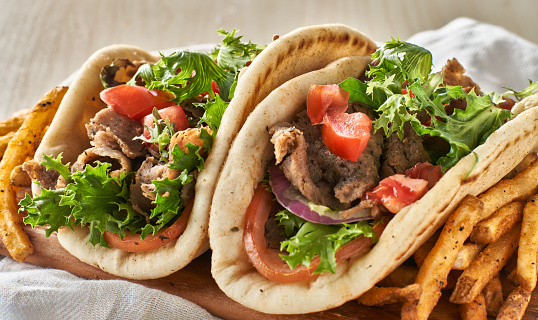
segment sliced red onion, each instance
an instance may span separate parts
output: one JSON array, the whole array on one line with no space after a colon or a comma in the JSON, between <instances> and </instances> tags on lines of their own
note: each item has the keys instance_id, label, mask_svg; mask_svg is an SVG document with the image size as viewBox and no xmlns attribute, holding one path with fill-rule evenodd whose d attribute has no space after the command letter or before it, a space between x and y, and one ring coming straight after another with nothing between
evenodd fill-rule
<instances>
[{"instance_id":1,"label":"sliced red onion","mask_svg":"<svg viewBox=\"0 0 538 320\"><path fill-rule=\"evenodd\" d=\"M361 220L374 219L373 212L369 206L360 208L357 211L352 208L345 211L351 214L343 218L341 212L332 210L327 207L318 206L309 201L301 192L294 187L277 165L271 163L269 167L270 183L272 190L275 195L278 202L285 208L296 215L308 221L321 224L334 224L351 223ZM321 212L313 211L310 206L319 207Z\"/></svg>"}]
</instances>

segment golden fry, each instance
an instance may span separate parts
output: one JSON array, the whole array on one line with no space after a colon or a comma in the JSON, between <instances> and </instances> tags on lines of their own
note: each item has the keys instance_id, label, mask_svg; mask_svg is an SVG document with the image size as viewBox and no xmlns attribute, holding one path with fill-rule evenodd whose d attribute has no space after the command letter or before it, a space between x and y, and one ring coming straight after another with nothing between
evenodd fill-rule
<instances>
[{"instance_id":1,"label":"golden fry","mask_svg":"<svg viewBox=\"0 0 538 320\"><path fill-rule=\"evenodd\" d=\"M428 255L435 245L436 242L439 237L441 230L439 229L418 248L413 254L413 258L417 266L420 268Z\"/></svg>"},{"instance_id":2,"label":"golden fry","mask_svg":"<svg viewBox=\"0 0 538 320\"><path fill-rule=\"evenodd\" d=\"M2 136L6 135L10 133L13 133L18 130L30 112L30 109L25 109L17 112L12 115L9 119L2 121L0 121L0 135Z\"/></svg>"},{"instance_id":3,"label":"golden fry","mask_svg":"<svg viewBox=\"0 0 538 320\"><path fill-rule=\"evenodd\" d=\"M510 293L506 300L503 304L496 319L499 320L513 320L522 319L527 307L531 297L531 292L526 291L522 287L518 287Z\"/></svg>"},{"instance_id":4,"label":"golden fry","mask_svg":"<svg viewBox=\"0 0 538 320\"><path fill-rule=\"evenodd\" d=\"M405 265L401 265L394 270L377 284L377 286L386 287L404 287L414 283L419 270L415 266Z\"/></svg>"},{"instance_id":5,"label":"golden fry","mask_svg":"<svg viewBox=\"0 0 538 320\"><path fill-rule=\"evenodd\" d=\"M463 270L468 267L470 263L482 250L485 246L485 244L477 243L466 243L463 247L458 253L457 257L452 268L458 270ZM475 227L473 230L477 229Z\"/></svg>"},{"instance_id":6,"label":"golden fry","mask_svg":"<svg viewBox=\"0 0 538 320\"><path fill-rule=\"evenodd\" d=\"M50 124L59 106L60 102L67 91L67 87L56 87L49 91L37 104L26 118L9 143L4 155L0 163L0 236L6 248L12 257L17 261L23 262L27 256L33 252L33 247L20 222L16 200L15 189L10 185L11 177L11 173L15 167L22 164L27 158L32 157L35 152L36 140L41 139L43 134L43 128Z\"/></svg>"},{"instance_id":7,"label":"golden fry","mask_svg":"<svg viewBox=\"0 0 538 320\"><path fill-rule=\"evenodd\" d=\"M441 289L445 287L447 283L447 279L458 253L463 246L465 241L469 236L475 224L478 222L482 212L483 204L478 198L468 195L462 201L454 212L448 218L434 247L426 258L419 271L416 281L423 290L417 303L411 301L404 303L401 315L403 319L427 319L441 296Z\"/></svg>"},{"instance_id":8,"label":"golden fry","mask_svg":"<svg viewBox=\"0 0 538 320\"><path fill-rule=\"evenodd\" d=\"M538 244L538 195L533 195L526 204L523 211L523 219L521 231L521 235L519 241L517 271L517 280L521 287L527 291L532 292L536 286L537 278L536 267Z\"/></svg>"},{"instance_id":9,"label":"golden fry","mask_svg":"<svg viewBox=\"0 0 538 320\"><path fill-rule=\"evenodd\" d=\"M463 304L459 305L459 310L462 320L486 320L487 318L486 303L483 295L479 294L475 300L470 303Z\"/></svg>"},{"instance_id":10,"label":"golden fry","mask_svg":"<svg viewBox=\"0 0 538 320\"><path fill-rule=\"evenodd\" d=\"M0 159L2 158L6 150L10 140L11 140L14 135L14 132L10 132L5 135L1 136L0 137Z\"/></svg>"},{"instance_id":11,"label":"golden fry","mask_svg":"<svg viewBox=\"0 0 538 320\"><path fill-rule=\"evenodd\" d=\"M491 216L477 224L473 230L470 237L471 242L486 244L493 243L503 234L509 230L518 222L523 218L523 212L524 202L518 201L514 201L502 207L491 215Z\"/></svg>"},{"instance_id":12,"label":"golden fry","mask_svg":"<svg viewBox=\"0 0 538 320\"><path fill-rule=\"evenodd\" d=\"M515 227L500 237L498 241L488 245L471 263L463 272L459 278L455 288L450 298L450 302L460 304L472 302L478 295L492 278L497 275L517 248L518 241L522 225L518 224Z\"/></svg>"},{"instance_id":13,"label":"golden fry","mask_svg":"<svg viewBox=\"0 0 538 320\"><path fill-rule=\"evenodd\" d=\"M499 275L497 275L489 281L487 285L484 288L482 292L485 300L487 313L490 316L497 316L501 307L503 303L503 299L502 286Z\"/></svg>"},{"instance_id":14,"label":"golden fry","mask_svg":"<svg viewBox=\"0 0 538 320\"><path fill-rule=\"evenodd\" d=\"M379 287L375 286L365 293L358 298L358 303L369 306L379 306L387 304L397 303L405 301L414 300L418 299L421 290L419 285L415 283L408 286L402 288L398 287Z\"/></svg>"},{"instance_id":15,"label":"golden fry","mask_svg":"<svg viewBox=\"0 0 538 320\"><path fill-rule=\"evenodd\" d=\"M536 160L523 171L511 179L502 180L482 194L478 198L484 202L483 214L481 220L488 218L493 213L503 206L533 191L538 185L538 160Z\"/></svg>"}]
</instances>

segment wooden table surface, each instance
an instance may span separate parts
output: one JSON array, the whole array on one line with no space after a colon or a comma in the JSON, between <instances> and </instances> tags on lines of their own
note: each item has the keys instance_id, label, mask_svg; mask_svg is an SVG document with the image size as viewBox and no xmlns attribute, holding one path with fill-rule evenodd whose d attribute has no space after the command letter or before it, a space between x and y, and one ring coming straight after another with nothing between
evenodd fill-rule
<instances>
[{"instance_id":1,"label":"wooden table surface","mask_svg":"<svg viewBox=\"0 0 538 320\"><path fill-rule=\"evenodd\" d=\"M499 25L533 42L538 43L538 21L534 16L538 9L538 2L529 0L471 0L431 1L427 0L405 1L374 0L304 1L275 0L269 1L244 0L224 1L199 0L195 1L160 0L149 1L133 0L99 0L83 1L55 0L0 0L0 69L3 74L3 84L0 90L0 120L6 118L17 110L32 107L44 93L70 76L95 51L105 46L117 43L135 45L151 51L210 43L220 43L221 37L215 32L220 28L231 30L236 27L244 38L260 44L270 42L273 34L284 34L298 27L324 23L343 23L358 29L377 41L387 41L391 36L405 39L417 32L441 27L455 18L464 16ZM209 277L209 256L202 256L189 268L174 276L179 279L193 275L215 290L216 285ZM174 286L170 280L166 289L158 281L147 284L172 293L181 290L183 296L192 300L201 299L186 286ZM331 316L357 317L354 302L349 302ZM237 307L241 314L251 317L252 313L237 306L223 295L216 293L217 301ZM389 310L376 309L380 316L392 318L399 313L397 309ZM442 315L454 315L454 310L438 310L434 318L447 319ZM47 255L33 257L28 261L40 264ZM212 306L204 299L195 301L201 305ZM62 268L62 261L58 260L51 267ZM0 254L6 254L1 244ZM218 314L225 318L232 314Z\"/></svg>"}]
</instances>

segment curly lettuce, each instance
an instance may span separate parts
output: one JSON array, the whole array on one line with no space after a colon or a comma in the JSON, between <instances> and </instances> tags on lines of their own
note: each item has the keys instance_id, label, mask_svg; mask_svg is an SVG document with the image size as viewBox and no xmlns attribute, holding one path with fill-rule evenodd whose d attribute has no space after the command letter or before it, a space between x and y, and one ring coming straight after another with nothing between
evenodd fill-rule
<instances>
[{"instance_id":1,"label":"curly lettuce","mask_svg":"<svg viewBox=\"0 0 538 320\"><path fill-rule=\"evenodd\" d=\"M393 39L379 48L372 56L376 62L367 73L370 79L366 81L350 78L343 81L340 86L350 92L350 101L357 101L370 106L377 114L377 119L373 121L375 130L383 130L386 136L396 133L402 141L404 137L404 124L409 122L417 134L441 137L450 144L450 150L435 161L445 170L453 166L461 159L486 140L488 136L502 125L511 115L510 111L498 108L497 104L512 95L519 99L527 96L538 90L538 83L531 82L528 88L518 92L511 90L501 94L489 93L482 96L473 91L468 93L460 86L444 86L442 72L432 73L432 56L429 51L419 46L398 40ZM445 107L453 99L465 99L466 109L447 114ZM432 119L427 123L421 123L416 116L421 112L426 112Z\"/></svg>"},{"instance_id":2,"label":"curly lettuce","mask_svg":"<svg viewBox=\"0 0 538 320\"><path fill-rule=\"evenodd\" d=\"M336 267L336 259L335 254L337 250L347 243L361 236L371 238L377 243L377 237L371 224L367 221L361 221L349 224L345 223L340 225L327 225L319 224L307 221L286 210L281 210L277 215L277 219L282 227L287 238L281 244L280 251L285 251L289 254L281 254L280 257L293 269L299 265L304 265L309 267L312 259L318 255L320 259L320 263L313 273L321 273L325 271L335 273Z\"/></svg>"}]
</instances>

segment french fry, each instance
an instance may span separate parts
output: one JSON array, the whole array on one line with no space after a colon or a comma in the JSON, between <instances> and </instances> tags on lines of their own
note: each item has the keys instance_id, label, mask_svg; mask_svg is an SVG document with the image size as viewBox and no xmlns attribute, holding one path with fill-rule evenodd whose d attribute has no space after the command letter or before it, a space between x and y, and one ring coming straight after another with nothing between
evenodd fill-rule
<instances>
[{"instance_id":1,"label":"french fry","mask_svg":"<svg viewBox=\"0 0 538 320\"><path fill-rule=\"evenodd\" d=\"M486 303L483 295L479 294L471 303L462 304L458 307L462 320L486 320L487 318Z\"/></svg>"},{"instance_id":2,"label":"french fry","mask_svg":"<svg viewBox=\"0 0 538 320\"><path fill-rule=\"evenodd\" d=\"M9 118L0 122L0 136L4 136L10 134L8 133L13 133L18 130L30 112L30 109L25 109L18 111L15 113Z\"/></svg>"},{"instance_id":3,"label":"french fry","mask_svg":"<svg viewBox=\"0 0 538 320\"><path fill-rule=\"evenodd\" d=\"M458 253L457 257L452 268L458 270L463 270L468 267L470 263L481 251L485 246L485 244L479 243L466 243L463 247ZM473 230L477 229L475 227Z\"/></svg>"},{"instance_id":4,"label":"french fry","mask_svg":"<svg viewBox=\"0 0 538 320\"><path fill-rule=\"evenodd\" d=\"M377 283L377 286L384 287L404 287L414 283L415 280L418 273L418 269L414 266L408 265L401 265L394 270L388 275L383 279Z\"/></svg>"},{"instance_id":5,"label":"french fry","mask_svg":"<svg viewBox=\"0 0 538 320\"><path fill-rule=\"evenodd\" d=\"M470 237L471 242L478 243L487 244L495 242L503 234L509 230L518 222L523 218L523 212L524 202L518 201L514 201L502 207L486 219L478 223L473 230Z\"/></svg>"},{"instance_id":6,"label":"french fry","mask_svg":"<svg viewBox=\"0 0 538 320\"><path fill-rule=\"evenodd\" d=\"M379 287L375 286L366 292L358 298L358 303L368 306L379 306L387 304L397 303L410 300L415 300L419 298L420 292L420 286L415 283L402 288L398 287Z\"/></svg>"},{"instance_id":7,"label":"french fry","mask_svg":"<svg viewBox=\"0 0 538 320\"><path fill-rule=\"evenodd\" d=\"M471 263L463 272L458 281L450 298L450 302L458 304L469 303L473 301L493 277L497 275L517 248L518 241L521 228L521 224L518 224L502 236L495 242L487 246Z\"/></svg>"},{"instance_id":8,"label":"french fry","mask_svg":"<svg viewBox=\"0 0 538 320\"><path fill-rule=\"evenodd\" d=\"M6 135L0 136L0 159L2 158L6 150L10 140L11 140L15 133L16 132L8 132Z\"/></svg>"},{"instance_id":9,"label":"french fry","mask_svg":"<svg viewBox=\"0 0 538 320\"><path fill-rule=\"evenodd\" d=\"M503 206L533 191L538 185L538 160L535 160L523 171L515 176L514 178L502 180L482 194L478 198L484 202L483 214L481 220L488 218L493 213Z\"/></svg>"},{"instance_id":10,"label":"french fry","mask_svg":"<svg viewBox=\"0 0 538 320\"><path fill-rule=\"evenodd\" d=\"M461 202L453 213L448 218L434 247L426 258L419 271L416 281L422 289L421 295L418 300L405 302L402 308L401 319L427 319L441 296L441 289L445 287L447 283L447 278L457 257L458 253L463 246L465 241L469 236L475 224L478 222L482 212L483 204L478 198L468 195Z\"/></svg>"},{"instance_id":11,"label":"french fry","mask_svg":"<svg viewBox=\"0 0 538 320\"><path fill-rule=\"evenodd\" d=\"M489 281L487 285L483 288L482 294L484 297L486 306L487 314L490 316L497 316L501 307L503 303L503 297L502 286L499 275L497 275Z\"/></svg>"},{"instance_id":12,"label":"french fry","mask_svg":"<svg viewBox=\"0 0 538 320\"><path fill-rule=\"evenodd\" d=\"M524 314L526 310L531 297L531 292L526 291L520 286L513 290L509 295L503 304L496 319L499 320L511 320L522 319Z\"/></svg>"},{"instance_id":13,"label":"french fry","mask_svg":"<svg viewBox=\"0 0 538 320\"><path fill-rule=\"evenodd\" d=\"M428 255L435 245L439 236L441 232L441 229L438 229L435 233L422 244L413 254L413 258L417 266L420 268Z\"/></svg>"},{"instance_id":14,"label":"french fry","mask_svg":"<svg viewBox=\"0 0 538 320\"><path fill-rule=\"evenodd\" d=\"M523 211L523 220L521 230L521 235L519 241L517 269L517 280L521 287L527 291L532 292L536 286L537 276L536 266L538 245L538 195L533 195L526 204Z\"/></svg>"},{"instance_id":15,"label":"french fry","mask_svg":"<svg viewBox=\"0 0 538 320\"><path fill-rule=\"evenodd\" d=\"M56 87L45 94L28 115L9 143L4 155L0 163L0 236L6 248L15 261L23 262L29 254L33 253L33 247L27 235L22 228L18 211L15 192L14 188L10 185L11 173L15 167L21 164L35 153L36 140L42 138L43 132L43 128L50 124L68 87Z\"/></svg>"}]
</instances>

